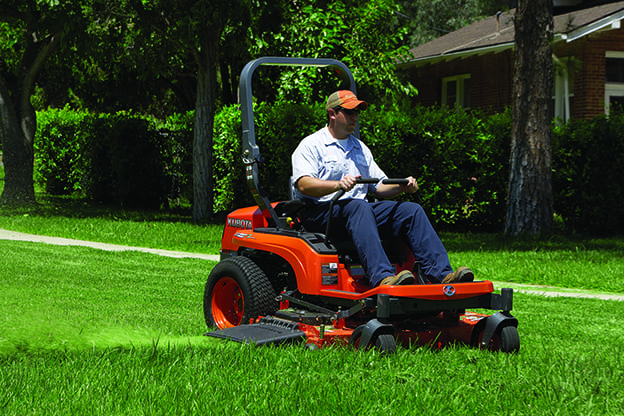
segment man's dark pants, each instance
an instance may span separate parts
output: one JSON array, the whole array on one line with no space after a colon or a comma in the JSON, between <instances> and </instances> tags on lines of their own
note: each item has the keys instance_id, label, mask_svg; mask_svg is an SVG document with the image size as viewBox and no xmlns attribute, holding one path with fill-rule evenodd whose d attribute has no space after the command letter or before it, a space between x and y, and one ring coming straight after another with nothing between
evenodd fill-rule
<instances>
[{"instance_id":1,"label":"man's dark pants","mask_svg":"<svg viewBox=\"0 0 624 416\"><path fill-rule=\"evenodd\" d=\"M381 239L397 237L403 240L411 249L417 260L421 262L424 275L432 282L441 282L447 274L453 272L447 253L443 245L421 206L415 203L391 201L372 202L356 199L341 199L333 206L330 235L335 238L351 238L356 247L365 272L372 286L377 286L384 278L395 274L381 243ZM329 203L310 205L305 209L301 219L304 226L307 230L315 232L325 232Z\"/></svg>"}]
</instances>

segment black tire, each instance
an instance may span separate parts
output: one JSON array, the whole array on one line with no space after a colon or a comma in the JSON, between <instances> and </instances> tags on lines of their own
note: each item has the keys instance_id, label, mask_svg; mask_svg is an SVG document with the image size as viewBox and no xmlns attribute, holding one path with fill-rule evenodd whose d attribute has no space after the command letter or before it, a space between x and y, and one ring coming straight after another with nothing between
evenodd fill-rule
<instances>
[{"instance_id":1,"label":"black tire","mask_svg":"<svg viewBox=\"0 0 624 416\"><path fill-rule=\"evenodd\" d=\"M519 334L516 327L512 326L507 326L502 328L499 334L498 334L500 342L500 351L507 353L514 353L518 352L520 347L520 343Z\"/></svg>"},{"instance_id":2,"label":"black tire","mask_svg":"<svg viewBox=\"0 0 624 416\"><path fill-rule=\"evenodd\" d=\"M519 351L520 343L519 335L516 327L512 326L505 326L497 330L489 344L486 348L492 351L498 351L506 353L514 353ZM480 348L485 326L485 320L483 325L479 325L481 322L477 324L473 331L473 338L471 344L474 347Z\"/></svg>"},{"instance_id":3,"label":"black tire","mask_svg":"<svg viewBox=\"0 0 624 416\"><path fill-rule=\"evenodd\" d=\"M396 341L393 335L384 333L373 336L368 346L360 346L359 344L364 326L360 326L354 330L349 340L349 345L353 346L357 350L368 350L372 348L380 351L382 355L392 354L396 353L397 349Z\"/></svg>"},{"instance_id":4,"label":"black tire","mask_svg":"<svg viewBox=\"0 0 624 416\"><path fill-rule=\"evenodd\" d=\"M265 273L250 259L246 257L239 256L223 260L214 267L209 276L206 283L203 303L205 320L208 327L226 328L247 324L253 319L274 313L278 307L275 291Z\"/></svg>"},{"instance_id":5,"label":"black tire","mask_svg":"<svg viewBox=\"0 0 624 416\"><path fill-rule=\"evenodd\" d=\"M375 348L382 352L382 354L393 354L397 352L397 347L396 340L392 334L381 334L375 337L374 342Z\"/></svg>"}]
</instances>

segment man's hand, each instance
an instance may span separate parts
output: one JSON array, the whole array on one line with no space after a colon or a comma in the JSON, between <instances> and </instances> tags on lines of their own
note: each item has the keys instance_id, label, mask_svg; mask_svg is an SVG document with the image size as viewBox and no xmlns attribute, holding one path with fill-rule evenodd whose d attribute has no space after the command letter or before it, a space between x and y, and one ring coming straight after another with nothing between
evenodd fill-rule
<instances>
[{"instance_id":1,"label":"man's hand","mask_svg":"<svg viewBox=\"0 0 624 416\"><path fill-rule=\"evenodd\" d=\"M401 185L402 191L406 193L414 193L418 191L418 185L416 179L411 176L410 176L406 178L408 180L408 184L404 185Z\"/></svg>"},{"instance_id":2,"label":"man's hand","mask_svg":"<svg viewBox=\"0 0 624 416\"><path fill-rule=\"evenodd\" d=\"M354 188L356 184L356 180L362 176L360 175L354 176L346 174L339 182L339 185L341 189L342 189L346 192L348 192Z\"/></svg>"}]
</instances>

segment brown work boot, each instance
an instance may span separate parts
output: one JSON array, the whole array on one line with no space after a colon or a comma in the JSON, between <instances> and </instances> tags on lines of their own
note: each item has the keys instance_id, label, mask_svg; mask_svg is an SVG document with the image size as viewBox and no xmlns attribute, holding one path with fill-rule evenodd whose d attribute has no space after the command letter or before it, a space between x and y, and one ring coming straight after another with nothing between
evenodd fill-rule
<instances>
[{"instance_id":1,"label":"brown work boot","mask_svg":"<svg viewBox=\"0 0 624 416\"><path fill-rule=\"evenodd\" d=\"M474 274L469 268L465 267L459 267L455 272L447 274L447 275L442 282L442 284L454 283L471 282L474 280Z\"/></svg>"},{"instance_id":2,"label":"brown work boot","mask_svg":"<svg viewBox=\"0 0 624 416\"><path fill-rule=\"evenodd\" d=\"M397 274L393 276L389 276L382 280L379 286L384 285L409 285L415 283L415 277L409 270L404 270Z\"/></svg>"}]
</instances>

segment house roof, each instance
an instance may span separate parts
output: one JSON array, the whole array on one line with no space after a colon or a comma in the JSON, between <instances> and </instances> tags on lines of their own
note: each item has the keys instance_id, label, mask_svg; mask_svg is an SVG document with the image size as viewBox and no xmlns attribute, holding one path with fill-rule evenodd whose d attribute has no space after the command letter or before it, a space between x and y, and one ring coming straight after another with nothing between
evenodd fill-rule
<instances>
[{"instance_id":1,"label":"house roof","mask_svg":"<svg viewBox=\"0 0 624 416\"><path fill-rule=\"evenodd\" d=\"M457 58L496 52L513 48L515 33L513 19L515 9L479 21L410 50L412 56L398 66L407 67L420 66ZM554 23L555 41L563 41L570 42L594 32L612 28L616 29L620 27L619 21L624 18L624 1L607 4L560 15L554 17Z\"/></svg>"}]
</instances>

